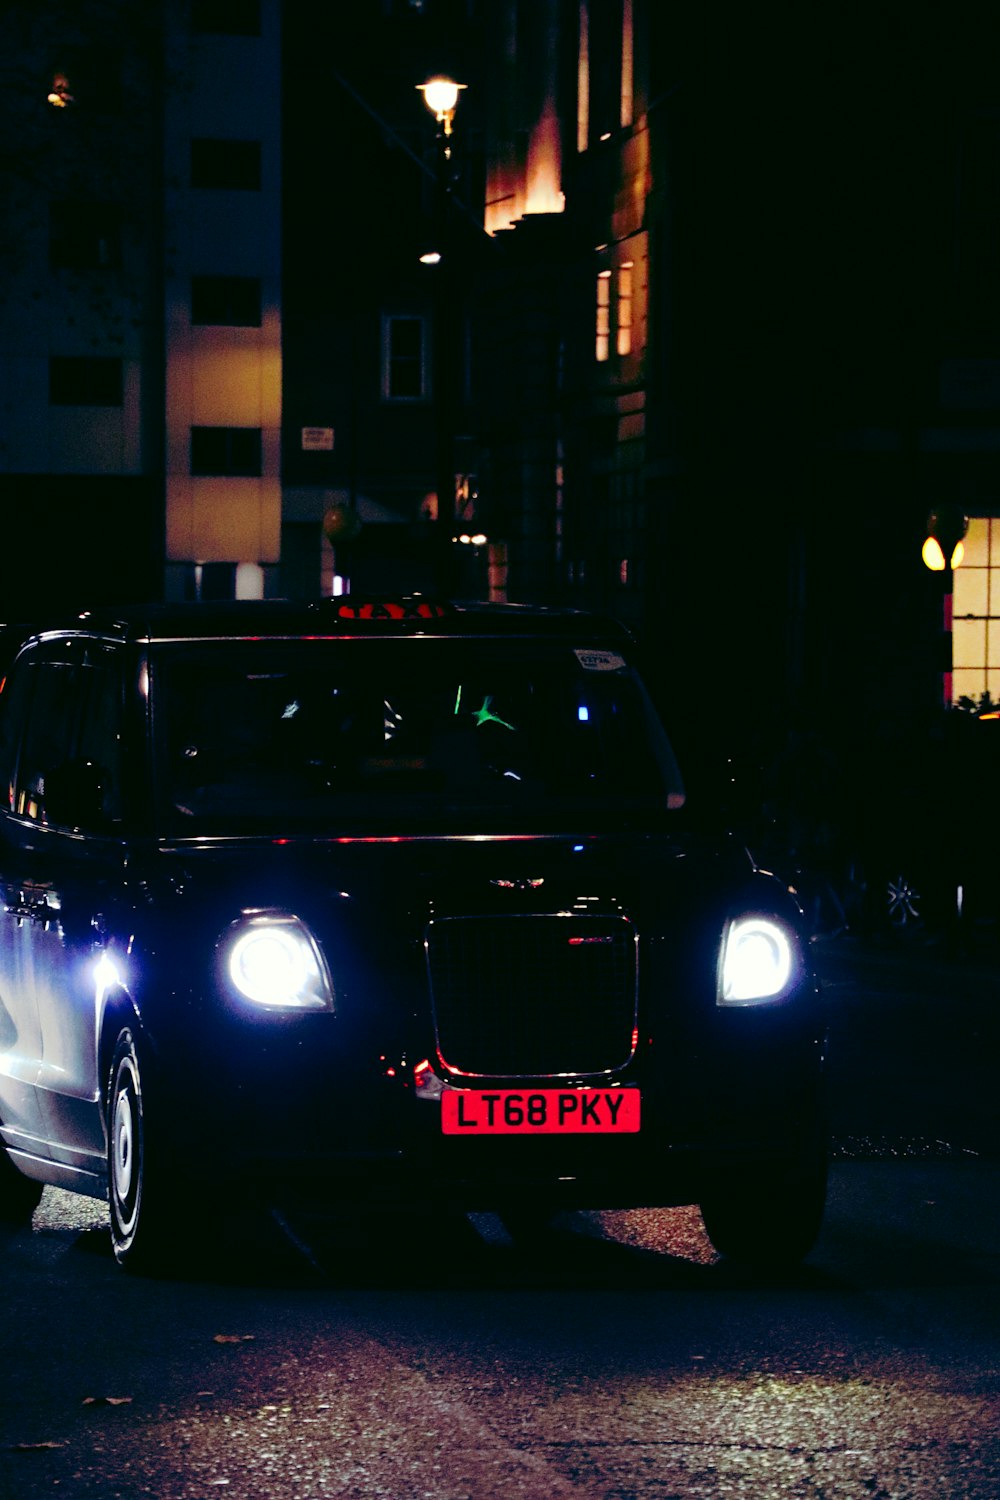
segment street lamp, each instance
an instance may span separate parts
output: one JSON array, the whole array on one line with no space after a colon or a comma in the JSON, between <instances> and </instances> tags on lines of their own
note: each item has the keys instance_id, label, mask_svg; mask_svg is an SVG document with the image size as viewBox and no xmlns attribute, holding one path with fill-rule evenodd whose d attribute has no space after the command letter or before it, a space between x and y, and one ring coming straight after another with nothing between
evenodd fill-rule
<instances>
[{"instance_id":1,"label":"street lamp","mask_svg":"<svg viewBox=\"0 0 1000 1500\"><path fill-rule=\"evenodd\" d=\"M47 103L54 108L66 108L75 102L67 77L61 73L56 73L53 77L51 85L47 95Z\"/></svg>"},{"instance_id":2,"label":"street lamp","mask_svg":"<svg viewBox=\"0 0 1000 1500\"><path fill-rule=\"evenodd\" d=\"M460 92L466 85L458 83L446 76L435 76L417 87L423 93L426 106L434 114L437 121L443 128L443 136L451 137L454 117ZM445 157L450 156L450 145L445 146Z\"/></svg>"},{"instance_id":3,"label":"street lamp","mask_svg":"<svg viewBox=\"0 0 1000 1500\"><path fill-rule=\"evenodd\" d=\"M459 94L466 86L440 74L415 87L423 94L425 104L440 126L437 136L438 147L436 169L437 201L434 230L435 242L424 248L419 258L423 264L439 265L444 257L444 242L447 236L449 204L451 189L451 138Z\"/></svg>"},{"instance_id":4,"label":"street lamp","mask_svg":"<svg viewBox=\"0 0 1000 1500\"><path fill-rule=\"evenodd\" d=\"M417 86L438 124L437 143L434 242L419 258L434 269L435 283L433 335L433 394L435 425L435 466L439 547L438 586L447 589L451 566L448 548L455 511L455 430L460 358L459 317L456 302L457 286L451 261L451 201L452 180L451 141L455 114L460 92L466 86L444 76L436 76Z\"/></svg>"},{"instance_id":5,"label":"street lamp","mask_svg":"<svg viewBox=\"0 0 1000 1500\"><path fill-rule=\"evenodd\" d=\"M944 709L951 709L953 694L953 574L964 558L964 537L968 528L968 517L961 508L953 505L941 505L929 514L927 522L927 535L922 548L922 559L930 571L942 573L942 696Z\"/></svg>"}]
</instances>

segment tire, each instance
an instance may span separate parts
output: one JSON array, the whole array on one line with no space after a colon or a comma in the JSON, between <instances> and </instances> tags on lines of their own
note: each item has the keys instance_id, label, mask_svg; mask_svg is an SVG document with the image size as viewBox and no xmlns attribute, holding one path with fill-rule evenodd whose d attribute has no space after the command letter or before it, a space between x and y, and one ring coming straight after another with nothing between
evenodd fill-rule
<instances>
[{"instance_id":1,"label":"tire","mask_svg":"<svg viewBox=\"0 0 1000 1500\"><path fill-rule=\"evenodd\" d=\"M30 1224L32 1216L40 1201L43 1191L43 1185L25 1176L12 1162L4 1149L0 1146L0 1225L8 1227L23 1227Z\"/></svg>"},{"instance_id":2,"label":"tire","mask_svg":"<svg viewBox=\"0 0 1000 1500\"><path fill-rule=\"evenodd\" d=\"M150 1134L140 1050L132 1031L126 1027L118 1036L110 1067L106 1107L108 1150L108 1187L110 1232L115 1259L124 1269L141 1271L161 1269L168 1254L177 1220L171 1210L175 1198L165 1166L150 1149Z\"/></svg>"},{"instance_id":3,"label":"tire","mask_svg":"<svg viewBox=\"0 0 1000 1500\"><path fill-rule=\"evenodd\" d=\"M705 1229L716 1251L726 1259L759 1267L797 1264L811 1251L823 1220L827 1182L827 1159L825 1146L806 1157L776 1163L756 1177L750 1174L718 1178L700 1204Z\"/></svg>"}]
</instances>

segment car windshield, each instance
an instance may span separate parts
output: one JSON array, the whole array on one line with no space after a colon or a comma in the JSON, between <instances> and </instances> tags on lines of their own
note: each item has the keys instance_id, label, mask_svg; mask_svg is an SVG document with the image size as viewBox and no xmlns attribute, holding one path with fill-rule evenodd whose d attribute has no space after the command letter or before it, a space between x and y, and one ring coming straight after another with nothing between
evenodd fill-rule
<instances>
[{"instance_id":1,"label":"car windshield","mask_svg":"<svg viewBox=\"0 0 1000 1500\"><path fill-rule=\"evenodd\" d=\"M305 830L349 833L435 830L476 832L517 827L555 829L590 821L596 826L628 826L680 804L683 793L673 753L638 676L617 651L543 641L365 637L345 640L235 641L160 645L151 651L150 674L160 826L170 835Z\"/></svg>"}]
</instances>

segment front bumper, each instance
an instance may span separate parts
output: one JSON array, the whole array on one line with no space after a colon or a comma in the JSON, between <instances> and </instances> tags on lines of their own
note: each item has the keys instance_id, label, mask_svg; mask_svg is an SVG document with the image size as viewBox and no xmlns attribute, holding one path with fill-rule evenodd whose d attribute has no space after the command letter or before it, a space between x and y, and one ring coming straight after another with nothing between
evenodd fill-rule
<instances>
[{"instance_id":1,"label":"front bumper","mask_svg":"<svg viewBox=\"0 0 1000 1500\"><path fill-rule=\"evenodd\" d=\"M381 1054L360 1065L335 1067L323 1047L268 1047L251 1068L245 1053L226 1081L228 1101L216 1118L226 1121L213 1144L225 1166L218 1175L241 1194L280 1203L307 1202L315 1206L436 1202L469 1211L488 1211L513 1200L541 1199L555 1207L596 1209L667 1205L699 1201L707 1183L722 1172L766 1173L771 1165L814 1146L824 1127L824 1071L821 1038L795 1027L788 1035L749 1035L704 1054L678 1053L655 1069L651 1051L638 1057L619 1081L640 1091L643 1113L639 1132L617 1135L454 1136L442 1131L441 1087L417 1088L412 1064ZM197 1105L179 1101L179 1118L193 1123ZM197 1145L204 1158L204 1136Z\"/></svg>"}]
</instances>

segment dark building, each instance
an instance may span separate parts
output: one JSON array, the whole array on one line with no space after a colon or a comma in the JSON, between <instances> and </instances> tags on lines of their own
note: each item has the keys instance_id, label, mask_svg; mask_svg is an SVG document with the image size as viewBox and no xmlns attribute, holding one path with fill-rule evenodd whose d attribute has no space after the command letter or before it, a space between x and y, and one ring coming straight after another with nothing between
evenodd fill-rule
<instances>
[{"instance_id":1,"label":"dark building","mask_svg":"<svg viewBox=\"0 0 1000 1500\"><path fill-rule=\"evenodd\" d=\"M998 193L997 119L977 28L882 12L855 26L845 14L824 26L775 9L660 7L638 0L487 6L495 65L485 74L487 213L498 247L492 347L481 368L500 379L483 405L495 521L508 533L511 597L555 597L608 607L639 624L661 653L674 692L691 707L763 727L794 712L826 723L864 722L881 709L920 718L941 702L941 586L919 559L929 510L948 500L978 519L970 529L970 557L986 571L957 574L955 628L955 693L998 692L1000 659L990 655L985 529L998 500L1000 386L991 360Z\"/></svg>"},{"instance_id":2,"label":"dark building","mask_svg":"<svg viewBox=\"0 0 1000 1500\"><path fill-rule=\"evenodd\" d=\"M794 715L832 726L930 714L942 701L941 584L919 560L929 512L947 501L971 516L965 565L955 574L954 695L1000 697L1000 346L1000 120L986 31L973 10L951 7L947 21L892 7L824 20L776 7L661 6L649 0L393 0L318 8L291 0L167 0L160 6L25 4L4 9L6 140L0 346L0 497L8 525L2 617L57 596L325 593L342 586L427 587L603 607L642 628L678 706L762 734ZM417 89L437 72L465 83L447 141ZM46 103L60 77L71 100Z\"/></svg>"},{"instance_id":3,"label":"dark building","mask_svg":"<svg viewBox=\"0 0 1000 1500\"><path fill-rule=\"evenodd\" d=\"M15 0L2 14L5 129L0 157L3 273L0 318L0 493L9 544L0 558L3 616L28 616L55 603L85 603L164 595L170 598L274 592L280 555L281 264L281 59L278 0L171 0L139 7L122 0L85 0L73 5Z\"/></svg>"}]
</instances>

